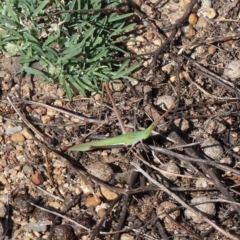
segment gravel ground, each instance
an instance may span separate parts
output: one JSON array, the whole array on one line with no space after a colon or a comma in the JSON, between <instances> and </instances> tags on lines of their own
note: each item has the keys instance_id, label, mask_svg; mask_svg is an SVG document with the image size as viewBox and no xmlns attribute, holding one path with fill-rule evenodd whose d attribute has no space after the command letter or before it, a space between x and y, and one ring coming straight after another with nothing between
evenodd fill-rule
<instances>
[{"instance_id":1,"label":"gravel ground","mask_svg":"<svg viewBox=\"0 0 240 240\"><path fill-rule=\"evenodd\" d=\"M240 30L239 26L240 4L238 0L213 1L203 0L191 7L190 0L160 1L155 0L143 1L138 0L130 6L136 15L130 20L138 23L133 31L129 32L129 39L125 46L132 55L143 54L132 58L131 65L142 59L143 65L132 75L137 81L118 80L110 84L110 89L127 132L145 129L175 103L175 108L163 119L153 132L153 136L132 148L95 149L89 152L71 152L66 149L74 144L122 134L116 112L107 94L92 93L88 98L78 95L69 102L62 87L56 83L43 83L42 79L29 75L15 76L20 67L18 63L19 57L11 58L1 57L0 62L1 93L0 138L0 233L1 239L50 239L54 240L83 239L119 239L123 240L144 239L240 239L240 221L239 194L240 172L238 160L240 160L239 87L240 67Z\"/></svg>"}]
</instances>

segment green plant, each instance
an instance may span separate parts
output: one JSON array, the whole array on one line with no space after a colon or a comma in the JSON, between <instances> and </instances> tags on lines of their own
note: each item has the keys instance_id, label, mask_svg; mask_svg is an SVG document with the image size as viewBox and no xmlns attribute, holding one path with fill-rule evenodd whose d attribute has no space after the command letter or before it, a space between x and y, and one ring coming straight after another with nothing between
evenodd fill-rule
<instances>
[{"instance_id":1,"label":"green plant","mask_svg":"<svg viewBox=\"0 0 240 240\"><path fill-rule=\"evenodd\" d=\"M59 81L64 87L70 100L74 89L85 95L86 91L98 91L102 81L107 81L122 78L130 79L127 75L132 71L140 66L141 62L127 68L129 61L118 63L109 62L103 64L100 60L112 58L125 53L119 46L127 37L125 32L133 27L134 23L126 25L126 19L132 14L130 13L120 15L115 12L107 13L100 10L104 7L113 8L119 4L118 0L112 0L108 3L103 0L75 0L69 1L51 0L5 0L0 7L0 48L3 53L13 56L18 55L22 55L21 63L22 67L19 73L24 72L38 75L49 81ZM42 71L32 68L30 63L38 61L43 67Z\"/></svg>"}]
</instances>

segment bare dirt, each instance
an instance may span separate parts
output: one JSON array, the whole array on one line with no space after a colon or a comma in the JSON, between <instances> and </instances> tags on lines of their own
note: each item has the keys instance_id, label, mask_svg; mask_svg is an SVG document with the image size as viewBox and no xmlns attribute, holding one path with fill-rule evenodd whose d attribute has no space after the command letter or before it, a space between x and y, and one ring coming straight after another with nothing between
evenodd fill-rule
<instances>
[{"instance_id":1,"label":"bare dirt","mask_svg":"<svg viewBox=\"0 0 240 240\"><path fill-rule=\"evenodd\" d=\"M240 239L239 224L240 220L239 195L240 171L239 167L240 153L239 81L240 73L240 33L239 23L240 5L239 1L200 1L191 8L191 15L183 18L190 7L187 0L173 1L138 1L130 7L135 14L132 20L138 23L135 29L129 33L129 40L125 46L132 55L145 54L132 59L132 63L143 59L142 67L132 74L136 81L119 80L110 84L111 92L127 132L146 128L175 102L175 107L160 123L153 133L152 137L133 147L98 149L88 152L71 152L66 149L77 143L115 136L122 134L114 108L107 94L102 95L98 93L90 94L87 99L78 94L70 102L59 83L44 83L42 79L29 75L15 76L19 69L18 58L1 57L0 64L1 91L0 140L0 231L1 239L122 239Z\"/></svg>"}]
</instances>

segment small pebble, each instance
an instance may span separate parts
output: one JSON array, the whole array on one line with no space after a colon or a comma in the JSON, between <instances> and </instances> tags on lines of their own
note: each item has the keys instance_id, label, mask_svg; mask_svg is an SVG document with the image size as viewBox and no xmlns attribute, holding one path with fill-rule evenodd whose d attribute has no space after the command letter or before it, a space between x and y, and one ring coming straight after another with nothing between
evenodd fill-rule
<instances>
[{"instance_id":1,"label":"small pebble","mask_svg":"<svg viewBox=\"0 0 240 240\"><path fill-rule=\"evenodd\" d=\"M17 133L13 135L12 134L11 140L14 142L22 142L26 139L24 137L21 133Z\"/></svg>"},{"instance_id":2,"label":"small pebble","mask_svg":"<svg viewBox=\"0 0 240 240\"><path fill-rule=\"evenodd\" d=\"M47 109L42 107L39 107L34 110L40 115L45 115L47 111Z\"/></svg>"},{"instance_id":3,"label":"small pebble","mask_svg":"<svg viewBox=\"0 0 240 240\"><path fill-rule=\"evenodd\" d=\"M59 88L57 90L57 94L59 98L63 98L65 94L65 91L63 89Z\"/></svg>"},{"instance_id":4,"label":"small pebble","mask_svg":"<svg viewBox=\"0 0 240 240\"><path fill-rule=\"evenodd\" d=\"M55 218L56 217L52 214L45 211L40 210L42 209L36 208L35 209L32 215L32 217L37 221L53 221Z\"/></svg>"},{"instance_id":5,"label":"small pebble","mask_svg":"<svg viewBox=\"0 0 240 240\"><path fill-rule=\"evenodd\" d=\"M49 201L48 204L50 207L57 209L61 209L62 205L61 202L55 201Z\"/></svg>"},{"instance_id":6,"label":"small pebble","mask_svg":"<svg viewBox=\"0 0 240 240\"><path fill-rule=\"evenodd\" d=\"M0 221L0 236L3 236L4 234L5 229L4 231L4 225L2 221ZM5 239L5 238L4 237L4 239Z\"/></svg>"},{"instance_id":7,"label":"small pebble","mask_svg":"<svg viewBox=\"0 0 240 240\"><path fill-rule=\"evenodd\" d=\"M188 19L189 24L195 25L197 23L198 19L198 17L196 13L191 13Z\"/></svg>"},{"instance_id":8,"label":"small pebble","mask_svg":"<svg viewBox=\"0 0 240 240\"><path fill-rule=\"evenodd\" d=\"M174 226L169 218L166 217L166 212L164 211L171 211L169 214L169 216L175 220L181 215L180 212L180 210L176 210L172 212L172 211L171 210L176 208L179 207L175 204L169 201L165 201L165 202L160 203L158 207L156 208L156 212L159 218L164 222L166 229L173 230Z\"/></svg>"},{"instance_id":9,"label":"small pebble","mask_svg":"<svg viewBox=\"0 0 240 240\"><path fill-rule=\"evenodd\" d=\"M21 133L26 139L31 140L33 138L31 134L29 132L27 128L24 128L21 132Z\"/></svg>"},{"instance_id":10,"label":"small pebble","mask_svg":"<svg viewBox=\"0 0 240 240\"><path fill-rule=\"evenodd\" d=\"M119 91L123 90L124 86L124 85L121 80L115 80L109 84L109 87L111 90L119 92Z\"/></svg>"},{"instance_id":11,"label":"small pebble","mask_svg":"<svg viewBox=\"0 0 240 240\"><path fill-rule=\"evenodd\" d=\"M44 181L42 174L40 171L34 171L36 172L32 175L31 180L34 184L39 185L41 185Z\"/></svg>"},{"instance_id":12,"label":"small pebble","mask_svg":"<svg viewBox=\"0 0 240 240\"><path fill-rule=\"evenodd\" d=\"M125 233L121 235L120 240L134 240L134 236L133 236L129 234Z\"/></svg>"},{"instance_id":13,"label":"small pebble","mask_svg":"<svg viewBox=\"0 0 240 240\"><path fill-rule=\"evenodd\" d=\"M102 95L98 93L94 92L93 91L91 95L95 101L100 101L102 97Z\"/></svg>"},{"instance_id":14,"label":"small pebble","mask_svg":"<svg viewBox=\"0 0 240 240\"><path fill-rule=\"evenodd\" d=\"M198 178L196 182L196 188L204 188L208 187L208 181L207 183L206 179L202 178Z\"/></svg>"},{"instance_id":15,"label":"small pebble","mask_svg":"<svg viewBox=\"0 0 240 240\"><path fill-rule=\"evenodd\" d=\"M88 231L80 227L75 224L72 225L72 226L74 230L75 235L79 237L80 240L81 239L85 239L83 238L84 237L80 238L82 235L87 235L88 233L86 232ZM75 221L78 223L87 228L91 228L91 220L93 219L83 218L79 218ZM87 238L86 240L88 240Z\"/></svg>"},{"instance_id":16,"label":"small pebble","mask_svg":"<svg viewBox=\"0 0 240 240\"><path fill-rule=\"evenodd\" d=\"M58 225L54 227L53 233L52 240L69 240L74 239L74 232L72 228L73 227L71 227L67 225Z\"/></svg>"},{"instance_id":17,"label":"small pebble","mask_svg":"<svg viewBox=\"0 0 240 240\"><path fill-rule=\"evenodd\" d=\"M190 25L187 26L182 28L183 33L184 33L187 38L192 38L196 33L195 29L192 29L194 28Z\"/></svg>"},{"instance_id":18,"label":"small pebble","mask_svg":"<svg viewBox=\"0 0 240 240\"><path fill-rule=\"evenodd\" d=\"M108 200L111 201L109 200L113 200L117 198L118 196L119 195L102 186L101 187L101 192L104 197Z\"/></svg>"},{"instance_id":19,"label":"small pebble","mask_svg":"<svg viewBox=\"0 0 240 240\"><path fill-rule=\"evenodd\" d=\"M216 210L215 205L214 203L204 203L202 202L206 202L210 201L210 199L206 197L200 197L196 198L193 198L191 201L192 204L199 204L195 206L198 209L203 213L204 213L209 217L211 218L212 217L216 214ZM191 219L195 223L199 223L199 224L204 222L203 218L202 218L198 215L191 211L187 209L186 209L184 213L186 217L186 218Z\"/></svg>"},{"instance_id":20,"label":"small pebble","mask_svg":"<svg viewBox=\"0 0 240 240\"><path fill-rule=\"evenodd\" d=\"M113 176L113 171L109 165L105 163L99 161L94 163L93 163L88 166L88 172L98 178L102 180L107 182L111 180Z\"/></svg>"},{"instance_id":21,"label":"small pebble","mask_svg":"<svg viewBox=\"0 0 240 240\"><path fill-rule=\"evenodd\" d=\"M161 164L161 169L165 170L167 172L162 172L162 175L166 177L168 180L172 181L176 181L178 177L177 175L170 174L172 173L176 174L180 174L180 170L178 166L174 163L170 161L171 162L166 163L162 165ZM167 173L168 172L170 173Z\"/></svg>"},{"instance_id":22,"label":"small pebble","mask_svg":"<svg viewBox=\"0 0 240 240\"><path fill-rule=\"evenodd\" d=\"M0 218L4 218L6 216L7 212L5 205L1 202L0 203Z\"/></svg>"},{"instance_id":23,"label":"small pebble","mask_svg":"<svg viewBox=\"0 0 240 240\"><path fill-rule=\"evenodd\" d=\"M22 127L21 126L17 126L15 127L7 128L5 129L5 133L7 136L12 135L18 133L22 130Z\"/></svg>"},{"instance_id":24,"label":"small pebble","mask_svg":"<svg viewBox=\"0 0 240 240\"><path fill-rule=\"evenodd\" d=\"M33 211L34 207L35 206L33 206L28 202L33 202L32 198L27 194L19 194L15 197L13 207L17 209L22 213L31 213Z\"/></svg>"},{"instance_id":25,"label":"small pebble","mask_svg":"<svg viewBox=\"0 0 240 240\"><path fill-rule=\"evenodd\" d=\"M90 196L86 198L85 202L85 206L88 208L95 207L101 203L101 199L97 197L91 196Z\"/></svg>"},{"instance_id":26,"label":"small pebble","mask_svg":"<svg viewBox=\"0 0 240 240\"><path fill-rule=\"evenodd\" d=\"M7 177L5 177L3 172L0 172L0 183L3 185L7 185L8 183L8 182L6 178Z\"/></svg>"},{"instance_id":27,"label":"small pebble","mask_svg":"<svg viewBox=\"0 0 240 240\"><path fill-rule=\"evenodd\" d=\"M75 123L79 123L80 121L80 119L78 118L71 118L71 122Z\"/></svg>"},{"instance_id":28,"label":"small pebble","mask_svg":"<svg viewBox=\"0 0 240 240\"><path fill-rule=\"evenodd\" d=\"M41 119L44 124L46 124L50 122L51 118L50 116L46 115L42 116L41 115Z\"/></svg>"},{"instance_id":29,"label":"small pebble","mask_svg":"<svg viewBox=\"0 0 240 240\"><path fill-rule=\"evenodd\" d=\"M153 43L157 46L161 46L162 44L162 40L160 39L157 39L153 40Z\"/></svg>"},{"instance_id":30,"label":"small pebble","mask_svg":"<svg viewBox=\"0 0 240 240\"><path fill-rule=\"evenodd\" d=\"M190 122L185 119L177 119L175 120L174 121L175 125L179 128L180 128L180 130L184 132L188 131L190 127L189 123Z\"/></svg>"},{"instance_id":31,"label":"small pebble","mask_svg":"<svg viewBox=\"0 0 240 240\"><path fill-rule=\"evenodd\" d=\"M12 86L7 83L3 82L1 84L3 90L9 90L11 87Z\"/></svg>"},{"instance_id":32,"label":"small pebble","mask_svg":"<svg viewBox=\"0 0 240 240\"><path fill-rule=\"evenodd\" d=\"M129 41L125 44L130 47L130 46L134 46L135 44L135 42L133 41Z\"/></svg>"},{"instance_id":33,"label":"small pebble","mask_svg":"<svg viewBox=\"0 0 240 240\"><path fill-rule=\"evenodd\" d=\"M6 167L7 165L6 159L0 159L0 166L2 167Z\"/></svg>"},{"instance_id":34,"label":"small pebble","mask_svg":"<svg viewBox=\"0 0 240 240\"><path fill-rule=\"evenodd\" d=\"M221 161L220 160L220 159L223 153L223 150L219 142L213 138L211 137L209 137L209 138L205 140L201 146L202 147L205 154L209 157L213 159Z\"/></svg>"},{"instance_id":35,"label":"small pebble","mask_svg":"<svg viewBox=\"0 0 240 240\"><path fill-rule=\"evenodd\" d=\"M137 42L141 42L142 43L146 42L146 39L142 36L137 36L136 39Z\"/></svg>"},{"instance_id":36,"label":"small pebble","mask_svg":"<svg viewBox=\"0 0 240 240\"><path fill-rule=\"evenodd\" d=\"M238 152L240 152L240 146L237 146L233 148L233 151L237 153Z\"/></svg>"},{"instance_id":37,"label":"small pebble","mask_svg":"<svg viewBox=\"0 0 240 240\"><path fill-rule=\"evenodd\" d=\"M29 164L25 164L22 169L22 171L23 173L28 175L29 174L33 174L33 167L30 165Z\"/></svg>"},{"instance_id":38,"label":"small pebble","mask_svg":"<svg viewBox=\"0 0 240 240\"><path fill-rule=\"evenodd\" d=\"M224 71L224 75L226 75L228 77L233 79L238 78L240 77L240 60L236 60L238 61L230 61L225 67Z\"/></svg>"},{"instance_id":39,"label":"small pebble","mask_svg":"<svg viewBox=\"0 0 240 240\"><path fill-rule=\"evenodd\" d=\"M167 110L174 105L175 101L174 97L166 95L164 96L162 96L158 97L157 101L157 105L159 105L159 107L163 110Z\"/></svg>"},{"instance_id":40,"label":"small pebble","mask_svg":"<svg viewBox=\"0 0 240 240\"><path fill-rule=\"evenodd\" d=\"M150 65L151 61L151 59L144 61L143 65L144 67L148 67Z\"/></svg>"},{"instance_id":41,"label":"small pebble","mask_svg":"<svg viewBox=\"0 0 240 240\"><path fill-rule=\"evenodd\" d=\"M217 48L215 46L211 45L208 49L208 54L211 55L212 55L216 52Z\"/></svg>"},{"instance_id":42,"label":"small pebble","mask_svg":"<svg viewBox=\"0 0 240 240\"><path fill-rule=\"evenodd\" d=\"M197 28L201 28L206 29L208 27L208 23L206 19L202 16L200 16L196 25Z\"/></svg>"},{"instance_id":43,"label":"small pebble","mask_svg":"<svg viewBox=\"0 0 240 240\"><path fill-rule=\"evenodd\" d=\"M47 109L47 115L51 117L56 115L57 113L57 112L51 109Z\"/></svg>"},{"instance_id":44,"label":"small pebble","mask_svg":"<svg viewBox=\"0 0 240 240\"><path fill-rule=\"evenodd\" d=\"M106 210L103 208L102 208L97 211L97 215L101 218L103 218L106 214Z\"/></svg>"},{"instance_id":45,"label":"small pebble","mask_svg":"<svg viewBox=\"0 0 240 240\"><path fill-rule=\"evenodd\" d=\"M55 100L54 102L54 106L61 107L63 106L63 102L60 100Z\"/></svg>"},{"instance_id":46,"label":"small pebble","mask_svg":"<svg viewBox=\"0 0 240 240\"><path fill-rule=\"evenodd\" d=\"M215 9L213 8L209 8L207 12L206 13L206 17L209 17L207 18L212 19L216 17L217 15L217 13Z\"/></svg>"},{"instance_id":47,"label":"small pebble","mask_svg":"<svg viewBox=\"0 0 240 240\"><path fill-rule=\"evenodd\" d=\"M154 32L150 32L152 31L148 32L147 31L146 35L145 35L148 40L151 41L155 36Z\"/></svg>"},{"instance_id":48,"label":"small pebble","mask_svg":"<svg viewBox=\"0 0 240 240\"><path fill-rule=\"evenodd\" d=\"M34 223L30 222L28 225L29 230L39 232L43 232L47 231L48 225L51 225L51 222L47 221L49 222L40 222Z\"/></svg>"},{"instance_id":49,"label":"small pebble","mask_svg":"<svg viewBox=\"0 0 240 240\"><path fill-rule=\"evenodd\" d=\"M220 121L217 119L211 119L211 118L207 120L204 123L204 129L209 135L213 135L215 133L219 133L217 134L221 133L226 130L226 125L225 123Z\"/></svg>"},{"instance_id":50,"label":"small pebble","mask_svg":"<svg viewBox=\"0 0 240 240\"><path fill-rule=\"evenodd\" d=\"M173 70L173 66L170 64L168 64L166 65L161 68L163 72L168 73L166 74L170 74Z\"/></svg>"}]
</instances>

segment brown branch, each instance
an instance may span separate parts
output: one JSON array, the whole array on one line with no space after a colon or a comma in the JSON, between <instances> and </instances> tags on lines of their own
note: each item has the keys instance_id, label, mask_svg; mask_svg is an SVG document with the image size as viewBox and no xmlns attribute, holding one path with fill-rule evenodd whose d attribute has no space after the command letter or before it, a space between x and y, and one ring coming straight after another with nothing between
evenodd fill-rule
<instances>
[{"instance_id":1,"label":"brown branch","mask_svg":"<svg viewBox=\"0 0 240 240\"><path fill-rule=\"evenodd\" d=\"M223 42L231 40L236 40L240 38L240 34L234 34L236 35L226 36L228 37L223 36L214 38L210 38L205 40L199 39L193 39L195 40L191 43L183 46L184 47L180 50L182 53L183 49L185 51L188 49L193 49L199 46L204 45L209 45L213 43L219 42Z\"/></svg>"},{"instance_id":2,"label":"brown branch","mask_svg":"<svg viewBox=\"0 0 240 240\"><path fill-rule=\"evenodd\" d=\"M114 236L114 240L118 240L120 237L120 232L123 228L127 213L128 209L128 204L130 199L130 195L126 195L123 197L122 206L124 207L122 207L118 223L116 230L117 232ZM132 189L132 185L133 186L135 181L138 174L137 172L133 171L131 175L131 179L129 184L128 187L129 190Z\"/></svg>"},{"instance_id":3,"label":"brown branch","mask_svg":"<svg viewBox=\"0 0 240 240\"><path fill-rule=\"evenodd\" d=\"M94 119L89 118L72 113L70 111L66 110L65 110L48 105L40 102L37 102L29 100L22 99L15 97L13 99L18 102L26 103L29 104L36 105L49 109L65 114L66 114L73 117L86 122L89 123L102 123L106 121L101 121Z\"/></svg>"},{"instance_id":4,"label":"brown branch","mask_svg":"<svg viewBox=\"0 0 240 240\"><path fill-rule=\"evenodd\" d=\"M222 78L216 74L212 72L206 68L200 65L198 62L191 58L185 55L184 54L184 58L185 58L191 62L201 70L199 70L195 68L193 68L193 71L197 72L201 74L205 75L205 76L210 78L218 84L226 88L233 93L238 94L240 94L240 90L235 88L234 84L228 81L223 78Z\"/></svg>"},{"instance_id":5,"label":"brown branch","mask_svg":"<svg viewBox=\"0 0 240 240\"><path fill-rule=\"evenodd\" d=\"M197 163L199 166L207 176L209 176L213 182L215 187L221 192L224 197L230 201L235 201L234 199L220 181L214 171L214 169L208 167L203 163ZM179 144L183 144L187 143L175 132L173 132L169 135ZM192 149L190 148L186 148L185 150L187 154L193 157L198 158L198 154ZM233 205L234 208L240 217L240 210L237 206ZM208 161L211 162L211 160Z\"/></svg>"},{"instance_id":6,"label":"brown branch","mask_svg":"<svg viewBox=\"0 0 240 240\"><path fill-rule=\"evenodd\" d=\"M10 97L8 95L6 98L12 107L15 111L21 118L22 120L26 125L27 126L38 136L39 136L42 141L47 141L45 142L51 143L52 141L50 137L43 134L31 124L21 112L20 110L16 108L16 107L13 103Z\"/></svg>"},{"instance_id":7,"label":"brown branch","mask_svg":"<svg viewBox=\"0 0 240 240\"><path fill-rule=\"evenodd\" d=\"M152 62L151 63L146 70L147 72L151 70L156 64L157 61L160 56L164 51L168 45L170 45L174 38L177 33L178 30L186 19L187 19L190 14L192 9L194 6L198 1L199 0L192 0L183 16L179 19L176 22L173 26L173 30L171 34L159 48L155 51Z\"/></svg>"},{"instance_id":8,"label":"brown branch","mask_svg":"<svg viewBox=\"0 0 240 240\"><path fill-rule=\"evenodd\" d=\"M215 167L224 171L229 171L236 174L236 175L240 176L240 171L230 167L226 166L222 164L215 163L215 162L199 158L190 157L180 154L176 153L165 148L158 147L150 145L148 145L149 148L153 150L164 154L172 157L177 158L184 161L189 161L201 163Z\"/></svg>"},{"instance_id":9,"label":"brown branch","mask_svg":"<svg viewBox=\"0 0 240 240\"><path fill-rule=\"evenodd\" d=\"M106 213L105 215L98 224L93 231L92 231L90 240L93 240L97 238L95 237L99 234L97 233L100 233L100 230L104 222L107 218L109 214L110 214L116 203L120 201L123 196L123 194L120 194L118 197L111 202L109 208L108 208Z\"/></svg>"},{"instance_id":10,"label":"brown branch","mask_svg":"<svg viewBox=\"0 0 240 240\"><path fill-rule=\"evenodd\" d=\"M141 168L137 163L133 162L130 163L135 167L137 171L142 173L149 181L153 183L157 186L161 188L162 191L166 193L170 196L180 204L188 210L192 212L197 215L200 219L202 219L218 231L220 232L227 237L233 240L239 240L239 237L237 237L227 232L218 226L206 217L199 211L195 210L195 209L188 205L177 195L173 193L167 188L163 185L158 182L154 179Z\"/></svg>"},{"instance_id":11,"label":"brown branch","mask_svg":"<svg viewBox=\"0 0 240 240\"><path fill-rule=\"evenodd\" d=\"M85 9L74 10L62 10L54 12L51 12L46 15L41 16L37 16L33 19L40 19L46 17L55 16L60 14L73 13L77 13L93 15L97 13L105 13L107 14L120 11L123 10L126 5L126 3L122 3L118 5L118 6L110 8L92 9L83 10ZM124 7L123 8L123 9L120 8Z\"/></svg>"},{"instance_id":12,"label":"brown branch","mask_svg":"<svg viewBox=\"0 0 240 240\"><path fill-rule=\"evenodd\" d=\"M38 208L43 211L46 212L53 214L66 220L67 221L71 222L75 224L79 227L82 228L87 231L90 232L90 229L85 227L86 226L84 226L68 217L65 216L54 211L49 210L45 208L39 206L31 202L29 202L29 203L37 208Z\"/></svg>"},{"instance_id":13,"label":"brown branch","mask_svg":"<svg viewBox=\"0 0 240 240\"><path fill-rule=\"evenodd\" d=\"M122 120L121 115L117 107L116 106L115 102L110 91L109 87L108 82L104 82L106 83L103 83L103 88L105 87L107 93L109 97L111 102L112 102L113 108L117 117L118 120L123 134L126 134L126 132L124 124Z\"/></svg>"}]
</instances>

